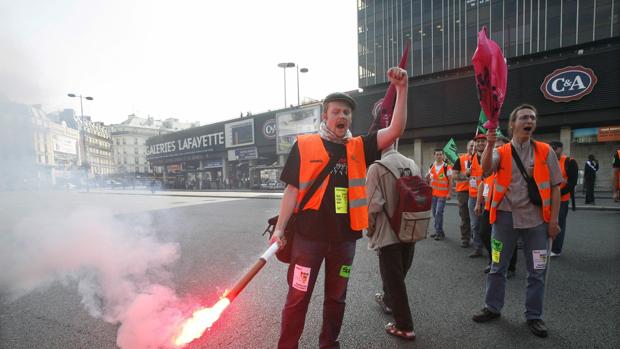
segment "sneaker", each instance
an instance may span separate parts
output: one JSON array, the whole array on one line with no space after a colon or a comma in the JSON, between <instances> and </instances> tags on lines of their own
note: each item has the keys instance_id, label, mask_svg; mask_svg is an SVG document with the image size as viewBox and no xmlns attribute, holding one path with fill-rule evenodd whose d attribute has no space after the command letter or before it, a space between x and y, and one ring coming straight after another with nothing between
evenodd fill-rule
<instances>
[{"instance_id":1,"label":"sneaker","mask_svg":"<svg viewBox=\"0 0 620 349\"><path fill-rule=\"evenodd\" d=\"M508 270L507 273L506 277L508 278L506 279L509 279L515 276L516 272L513 270Z\"/></svg>"},{"instance_id":2,"label":"sneaker","mask_svg":"<svg viewBox=\"0 0 620 349\"><path fill-rule=\"evenodd\" d=\"M487 308L485 307L478 313L472 316L472 320L476 322L487 322L489 321L500 317L500 313L495 313L491 311Z\"/></svg>"},{"instance_id":3,"label":"sneaker","mask_svg":"<svg viewBox=\"0 0 620 349\"><path fill-rule=\"evenodd\" d=\"M386 332L392 335L405 339L409 340L413 340L417 337L416 336L414 331L403 331L397 328L395 324L393 323L389 323L385 325L385 328Z\"/></svg>"},{"instance_id":4,"label":"sneaker","mask_svg":"<svg viewBox=\"0 0 620 349\"><path fill-rule=\"evenodd\" d=\"M472 258L482 257L483 255L481 250L475 250L467 257Z\"/></svg>"},{"instance_id":5,"label":"sneaker","mask_svg":"<svg viewBox=\"0 0 620 349\"><path fill-rule=\"evenodd\" d=\"M428 236L431 238L434 238L438 236L437 233L434 233Z\"/></svg>"},{"instance_id":6,"label":"sneaker","mask_svg":"<svg viewBox=\"0 0 620 349\"><path fill-rule=\"evenodd\" d=\"M491 269L491 265L490 264L486 266L484 270L484 273L487 274L489 273Z\"/></svg>"},{"instance_id":7,"label":"sneaker","mask_svg":"<svg viewBox=\"0 0 620 349\"><path fill-rule=\"evenodd\" d=\"M561 253L557 253L551 252L550 256L553 257L558 257L562 254Z\"/></svg>"},{"instance_id":8,"label":"sneaker","mask_svg":"<svg viewBox=\"0 0 620 349\"><path fill-rule=\"evenodd\" d=\"M541 319L533 319L531 320L527 320L527 324L530 329L536 336L544 338L548 336L548 331L546 326L543 320Z\"/></svg>"},{"instance_id":9,"label":"sneaker","mask_svg":"<svg viewBox=\"0 0 620 349\"><path fill-rule=\"evenodd\" d=\"M469 242L467 241L462 241L461 246L462 248L466 248L470 246Z\"/></svg>"},{"instance_id":10,"label":"sneaker","mask_svg":"<svg viewBox=\"0 0 620 349\"><path fill-rule=\"evenodd\" d=\"M392 314L392 312L391 308L386 305L384 299L385 295L382 293L379 293L375 294L375 300L379 305L385 314Z\"/></svg>"},{"instance_id":11,"label":"sneaker","mask_svg":"<svg viewBox=\"0 0 620 349\"><path fill-rule=\"evenodd\" d=\"M437 235L434 239L434 240L439 241L445 240L445 236L443 235Z\"/></svg>"}]
</instances>

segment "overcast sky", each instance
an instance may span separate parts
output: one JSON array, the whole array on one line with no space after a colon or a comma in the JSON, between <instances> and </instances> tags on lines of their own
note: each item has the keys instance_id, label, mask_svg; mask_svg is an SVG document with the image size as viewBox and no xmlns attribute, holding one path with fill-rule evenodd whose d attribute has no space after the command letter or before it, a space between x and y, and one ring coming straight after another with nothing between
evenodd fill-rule
<instances>
[{"instance_id":1,"label":"overcast sky","mask_svg":"<svg viewBox=\"0 0 620 349\"><path fill-rule=\"evenodd\" d=\"M258 113L284 107L283 69L277 67L278 62L294 62L309 69L308 73L300 75L300 95L320 99L330 92L357 89L356 0L255 0L223 1L61 0L52 1L0 0L0 93L16 103L41 104L48 112L71 107L79 112L79 99L66 97L68 92L94 97L94 101L84 101L84 114L107 124L123 122L129 114L159 118L176 117L185 121L199 121L203 124L239 117L240 112ZM297 104L296 69L287 69L287 104Z\"/></svg>"}]
</instances>

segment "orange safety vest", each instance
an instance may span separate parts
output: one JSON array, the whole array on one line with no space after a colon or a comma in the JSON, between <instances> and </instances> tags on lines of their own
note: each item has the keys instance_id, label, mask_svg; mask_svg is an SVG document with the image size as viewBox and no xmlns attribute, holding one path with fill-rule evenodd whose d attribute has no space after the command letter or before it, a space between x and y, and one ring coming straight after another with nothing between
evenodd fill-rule
<instances>
[{"instance_id":1,"label":"orange safety vest","mask_svg":"<svg viewBox=\"0 0 620 349\"><path fill-rule=\"evenodd\" d=\"M472 162L470 174L470 181L475 178L476 186L469 185L469 196L474 199L477 198L477 191L482 179L483 170L478 160L477 154L472 155Z\"/></svg>"},{"instance_id":2,"label":"orange safety vest","mask_svg":"<svg viewBox=\"0 0 620 349\"><path fill-rule=\"evenodd\" d=\"M468 154L464 154L459 157L460 167L460 173L464 176L467 169L466 166L466 161L469 160L470 155ZM457 192L461 192L468 191L469 189L469 184L468 180L462 180L464 181L457 180L456 183L456 190Z\"/></svg>"},{"instance_id":3,"label":"orange safety vest","mask_svg":"<svg viewBox=\"0 0 620 349\"><path fill-rule=\"evenodd\" d=\"M431 174L431 178L432 196L439 197L447 197L449 193L449 180L446 174L451 168L448 165L445 171L444 170L445 163L442 167L437 174L435 162L433 163L430 170Z\"/></svg>"},{"instance_id":4,"label":"orange safety vest","mask_svg":"<svg viewBox=\"0 0 620 349\"><path fill-rule=\"evenodd\" d=\"M348 183L347 197L348 201L348 211L350 218L350 226L352 230L361 230L368 227L368 211L365 182L366 174L366 164L362 137L353 137L346 144ZM319 134L299 135L297 140L300 156L299 187L295 212L297 213L303 197L323 169L329 163L329 155L325 148ZM321 185L307 202L304 209L319 210L324 195L329 181L329 174Z\"/></svg>"},{"instance_id":5,"label":"orange safety vest","mask_svg":"<svg viewBox=\"0 0 620 349\"><path fill-rule=\"evenodd\" d=\"M551 195L550 174L547 159L550 148L548 144L536 141L532 141L534 148L534 160L533 177L537 185L542 201L542 212L543 220L548 223L551 216ZM490 209L490 223L495 224L497 207L503 198L512 180L512 164L513 160L512 155L511 142L497 148L500 158L500 162L496 173L495 188Z\"/></svg>"},{"instance_id":6,"label":"orange safety vest","mask_svg":"<svg viewBox=\"0 0 620 349\"><path fill-rule=\"evenodd\" d=\"M562 155L559 160L560 164L561 173L563 178L563 181L560 185L560 190L567 186L568 178L565 166L566 161L567 157L566 155ZM561 196L561 201L568 201L570 198L570 192Z\"/></svg>"},{"instance_id":7,"label":"orange safety vest","mask_svg":"<svg viewBox=\"0 0 620 349\"><path fill-rule=\"evenodd\" d=\"M483 180L485 189L482 189L487 192L484 196L485 202L484 208L488 211L490 210L491 202L491 198L493 194L494 188L495 174L492 174Z\"/></svg>"}]
</instances>

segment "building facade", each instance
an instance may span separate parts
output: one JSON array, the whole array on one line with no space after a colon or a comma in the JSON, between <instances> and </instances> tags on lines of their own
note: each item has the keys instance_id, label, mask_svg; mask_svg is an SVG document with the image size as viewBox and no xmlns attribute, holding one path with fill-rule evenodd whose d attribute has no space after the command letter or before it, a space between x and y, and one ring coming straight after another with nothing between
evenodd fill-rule
<instances>
[{"instance_id":1,"label":"building facade","mask_svg":"<svg viewBox=\"0 0 620 349\"><path fill-rule=\"evenodd\" d=\"M431 165L433 148L442 148L451 137L455 140L459 151L464 151L466 142L474 136L480 111L471 59L477 44L477 31L485 25L491 37L502 48L508 64L508 83L506 97L500 116L500 128L507 134L507 117L513 108L522 103L533 104L539 111L537 138L544 141L559 140L564 143L564 152L577 160L582 170L588 155L593 155L601 162L596 190L608 190L611 177L611 156L620 145L620 67L619 9L615 1L526 0L404 1L359 0L358 4L359 80L364 92L356 98L359 104L357 116L354 120L353 130L356 135L367 131L371 116L359 116L365 110L369 115L373 105L386 93L385 73L387 68L398 64L404 45L410 44L412 49L407 68L410 75L407 130L401 140L401 151L411 156L424 166Z\"/></svg>"},{"instance_id":2,"label":"building facade","mask_svg":"<svg viewBox=\"0 0 620 349\"><path fill-rule=\"evenodd\" d=\"M122 177L129 177L133 178L146 177L151 177L153 172L146 158L147 151L146 140L151 137L188 128L193 126L197 126L197 123L185 123L181 122L177 119L170 118L163 121L154 119L153 117L142 118L133 114L128 116L127 120L119 124L109 125L109 130L112 142L114 169L114 173Z\"/></svg>"},{"instance_id":3,"label":"building facade","mask_svg":"<svg viewBox=\"0 0 620 349\"><path fill-rule=\"evenodd\" d=\"M506 58L519 57L606 39L619 36L620 31L619 4L614 0L581 1L577 0L358 0L358 31L359 84L361 88L386 82L385 71L397 62L406 45L410 45L412 52L407 69L410 76L417 76L470 66L477 43L477 33L483 26L487 27L489 35L502 49Z\"/></svg>"},{"instance_id":4,"label":"building facade","mask_svg":"<svg viewBox=\"0 0 620 349\"><path fill-rule=\"evenodd\" d=\"M147 140L147 159L165 188L186 189L257 189L262 188L279 189L283 187L277 180L281 168L276 151L276 111L265 113L193 128L152 137Z\"/></svg>"}]
</instances>

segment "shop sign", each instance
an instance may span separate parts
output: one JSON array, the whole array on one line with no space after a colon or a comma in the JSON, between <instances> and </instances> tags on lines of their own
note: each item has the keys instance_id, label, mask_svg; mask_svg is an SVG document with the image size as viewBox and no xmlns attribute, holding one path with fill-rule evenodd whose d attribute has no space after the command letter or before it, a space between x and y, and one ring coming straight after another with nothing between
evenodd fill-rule
<instances>
[{"instance_id":1,"label":"shop sign","mask_svg":"<svg viewBox=\"0 0 620 349\"><path fill-rule=\"evenodd\" d=\"M581 66L568 66L554 71L545 77L544 81L540 87L540 89L546 98L555 102L568 102L578 100L591 93L597 82L597 78L592 69Z\"/></svg>"},{"instance_id":2,"label":"shop sign","mask_svg":"<svg viewBox=\"0 0 620 349\"><path fill-rule=\"evenodd\" d=\"M251 148L237 149L235 149L235 155L238 160L247 160L256 159L258 158L258 154L256 146Z\"/></svg>"},{"instance_id":3,"label":"shop sign","mask_svg":"<svg viewBox=\"0 0 620 349\"><path fill-rule=\"evenodd\" d=\"M221 159L207 159L203 164L203 168L219 168L223 167L223 160Z\"/></svg>"},{"instance_id":4,"label":"shop sign","mask_svg":"<svg viewBox=\"0 0 620 349\"><path fill-rule=\"evenodd\" d=\"M601 142L620 141L620 126L612 126L610 127L602 127L598 129L598 141Z\"/></svg>"},{"instance_id":5,"label":"shop sign","mask_svg":"<svg viewBox=\"0 0 620 349\"><path fill-rule=\"evenodd\" d=\"M77 155L77 139L67 137L59 135L53 135L53 147L55 152Z\"/></svg>"},{"instance_id":6,"label":"shop sign","mask_svg":"<svg viewBox=\"0 0 620 349\"><path fill-rule=\"evenodd\" d=\"M276 135L276 122L275 118L273 118L265 121L263 125L262 130L263 134L266 139L275 139Z\"/></svg>"}]
</instances>

